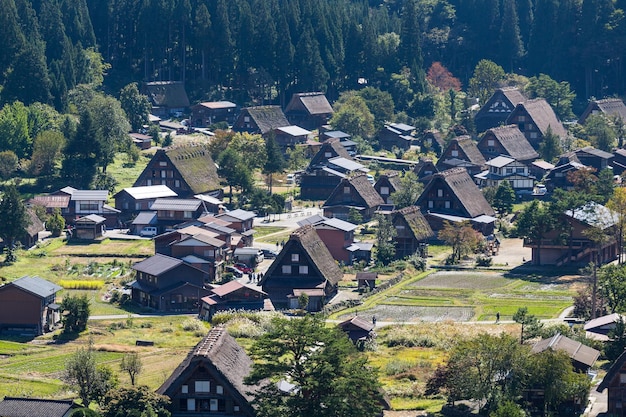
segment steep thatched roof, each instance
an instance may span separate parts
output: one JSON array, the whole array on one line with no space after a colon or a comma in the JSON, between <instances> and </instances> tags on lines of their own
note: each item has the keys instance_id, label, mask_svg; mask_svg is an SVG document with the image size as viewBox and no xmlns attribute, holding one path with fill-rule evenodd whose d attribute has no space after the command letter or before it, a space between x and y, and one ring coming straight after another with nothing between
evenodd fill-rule
<instances>
[{"instance_id":1,"label":"steep thatched roof","mask_svg":"<svg viewBox=\"0 0 626 417\"><path fill-rule=\"evenodd\" d=\"M482 166L486 163L485 159L474 142L469 135L464 135L459 137L453 138L450 143L456 142L461 150L466 156L468 161L476 165Z\"/></svg>"},{"instance_id":2,"label":"steep thatched roof","mask_svg":"<svg viewBox=\"0 0 626 417\"><path fill-rule=\"evenodd\" d=\"M399 210L392 212L392 222L394 226L400 223L405 223L409 228L415 239L419 241L423 241L434 237L434 233L418 206L409 206Z\"/></svg>"},{"instance_id":3,"label":"steep thatched roof","mask_svg":"<svg viewBox=\"0 0 626 417\"><path fill-rule=\"evenodd\" d=\"M343 274L326 246L322 241L312 225L304 225L292 233L289 239L264 276L264 284L267 278L271 277L278 268L287 260L286 256L290 255L294 250L294 246L302 248L307 258L308 265L313 268L320 274L321 278L334 285L335 285L342 279Z\"/></svg>"},{"instance_id":4,"label":"steep thatched roof","mask_svg":"<svg viewBox=\"0 0 626 417\"><path fill-rule=\"evenodd\" d=\"M362 203L368 208L378 207L379 205L384 204L384 201L369 181L365 173L359 173L342 179L325 202L324 207L350 204L359 205ZM359 197L360 201L345 201L344 187L351 187Z\"/></svg>"},{"instance_id":5,"label":"steep thatched roof","mask_svg":"<svg viewBox=\"0 0 626 417\"><path fill-rule=\"evenodd\" d=\"M171 162L179 172L182 177L194 194L201 194L207 192L216 190L221 188L219 177L217 173L217 167L206 147L202 145L190 145L186 146L167 148L163 150Z\"/></svg>"},{"instance_id":6,"label":"steep thatched roof","mask_svg":"<svg viewBox=\"0 0 626 417\"><path fill-rule=\"evenodd\" d=\"M453 168L433 175L430 181L425 188L422 194L418 199L417 204L422 207L428 207L424 204L431 189L441 188L446 186L457 199L468 217L473 218L483 215L494 216L495 212L464 168Z\"/></svg>"},{"instance_id":7,"label":"steep thatched roof","mask_svg":"<svg viewBox=\"0 0 626 417\"><path fill-rule=\"evenodd\" d=\"M317 115L332 114L334 111L323 92L307 92L305 93L297 93L293 95L285 110L285 114L293 111L305 110L310 115Z\"/></svg>"},{"instance_id":8,"label":"steep thatched roof","mask_svg":"<svg viewBox=\"0 0 626 417\"><path fill-rule=\"evenodd\" d=\"M523 110L527 113L543 135L545 135L550 127L553 133L561 138L565 138L567 134L566 130L558 119L554 111L548 102L542 98L536 98L518 104L512 115L517 112Z\"/></svg>"},{"instance_id":9,"label":"steep thatched roof","mask_svg":"<svg viewBox=\"0 0 626 417\"><path fill-rule=\"evenodd\" d=\"M172 81L160 81L158 82L149 82L144 85L144 90L153 106L163 106L171 108L182 108L190 106L189 100L182 82Z\"/></svg>"},{"instance_id":10,"label":"steep thatched roof","mask_svg":"<svg viewBox=\"0 0 626 417\"><path fill-rule=\"evenodd\" d=\"M606 99L590 101L587 107L582 114L578 121L580 124L584 124L589 116L598 112L599 112L605 115L616 116L620 117L626 121L626 106L622 100L618 98L608 98Z\"/></svg>"},{"instance_id":11,"label":"steep thatched roof","mask_svg":"<svg viewBox=\"0 0 626 417\"><path fill-rule=\"evenodd\" d=\"M34 210L29 208L25 210L28 217L29 224L26 229L27 235L34 237L40 232L46 230L43 223L36 214Z\"/></svg>"},{"instance_id":12,"label":"steep thatched roof","mask_svg":"<svg viewBox=\"0 0 626 417\"><path fill-rule=\"evenodd\" d=\"M291 125L284 114L280 106L256 106L242 109L242 113L246 111L254 121L260 130L261 134L265 134L277 128Z\"/></svg>"},{"instance_id":13,"label":"steep thatched roof","mask_svg":"<svg viewBox=\"0 0 626 417\"><path fill-rule=\"evenodd\" d=\"M253 398L251 393L257 390L258 386L245 385L244 380L250 373L253 363L244 350L227 331L224 327L218 326L212 328L209 332L192 350L166 381L158 388L157 393L172 397L181 390L180 386L187 383L187 379L193 374L194 370L202 366L221 384L228 384L232 390L228 390L239 399L239 406L248 408L252 415L252 408L250 404Z\"/></svg>"},{"instance_id":14,"label":"steep thatched roof","mask_svg":"<svg viewBox=\"0 0 626 417\"><path fill-rule=\"evenodd\" d=\"M314 156L311 161L308 169L313 169L318 167L322 165L327 165L329 159L337 157L342 157L349 160L353 160L348 153L345 148L341 145L340 140L336 138L332 138L325 141L321 146L318 152ZM328 153L331 156L327 156Z\"/></svg>"},{"instance_id":15,"label":"steep thatched roof","mask_svg":"<svg viewBox=\"0 0 626 417\"><path fill-rule=\"evenodd\" d=\"M479 142L479 146L484 140L489 140L492 136L496 138L504 148L509 156L519 161L525 161L538 158L539 154L534 149L520 130L517 125L508 125L490 129L484 134L482 139Z\"/></svg>"}]
</instances>

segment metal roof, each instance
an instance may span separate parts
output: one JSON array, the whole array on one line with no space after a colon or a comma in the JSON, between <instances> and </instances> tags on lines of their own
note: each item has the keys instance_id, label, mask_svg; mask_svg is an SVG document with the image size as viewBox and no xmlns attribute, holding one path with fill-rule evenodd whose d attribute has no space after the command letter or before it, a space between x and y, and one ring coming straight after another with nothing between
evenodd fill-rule
<instances>
[{"instance_id":1,"label":"metal roof","mask_svg":"<svg viewBox=\"0 0 626 417\"><path fill-rule=\"evenodd\" d=\"M155 212L140 212L133 221L132 224L135 225L145 225L156 224L157 222L157 213Z\"/></svg>"},{"instance_id":2,"label":"metal roof","mask_svg":"<svg viewBox=\"0 0 626 417\"><path fill-rule=\"evenodd\" d=\"M81 201L87 200L92 201L106 201L108 197L108 190L74 190L71 195L71 200L74 201L80 200Z\"/></svg>"},{"instance_id":3,"label":"metal roof","mask_svg":"<svg viewBox=\"0 0 626 417\"><path fill-rule=\"evenodd\" d=\"M61 287L53 283L39 277L35 276L24 276L6 285L13 285L43 298L50 296L63 289Z\"/></svg>"},{"instance_id":4,"label":"metal roof","mask_svg":"<svg viewBox=\"0 0 626 417\"><path fill-rule=\"evenodd\" d=\"M312 133L311 132L305 129L295 125L291 125L291 126L280 127L276 129L292 136L307 136Z\"/></svg>"},{"instance_id":5,"label":"metal roof","mask_svg":"<svg viewBox=\"0 0 626 417\"><path fill-rule=\"evenodd\" d=\"M183 211L195 211L199 208L202 203L200 200L194 199L185 199L163 198L157 198L151 206L150 209L154 211L162 210Z\"/></svg>"},{"instance_id":6,"label":"metal roof","mask_svg":"<svg viewBox=\"0 0 626 417\"><path fill-rule=\"evenodd\" d=\"M147 259L133 265L132 268L137 271L146 273L150 275L156 276L172 269L185 263L181 259L174 258L160 254L157 254Z\"/></svg>"},{"instance_id":7,"label":"metal roof","mask_svg":"<svg viewBox=\"0 0 626 417\"><path fill-rule=\"evenodd\" d=\"M177 193L175 192L165 185L153 185L151 186L147 186L131 187L123 189L136 200L145 199L155 198L172 197L178 197Z\"/></svg>"},{"instance_id":8,"label":"metal roof","mask_svg":"<svg viewBox=\"0 0 626 417\"><path fill-rule=\"evenodd\" d=\"M236 209L236 210L229 211L225 213L223 213L217 216L215 216L219 218L230 217L240 221L245 221L251 219L252 219L256 216L254 212L244 210L240 209Z\"/></svg>"}]
</instances>

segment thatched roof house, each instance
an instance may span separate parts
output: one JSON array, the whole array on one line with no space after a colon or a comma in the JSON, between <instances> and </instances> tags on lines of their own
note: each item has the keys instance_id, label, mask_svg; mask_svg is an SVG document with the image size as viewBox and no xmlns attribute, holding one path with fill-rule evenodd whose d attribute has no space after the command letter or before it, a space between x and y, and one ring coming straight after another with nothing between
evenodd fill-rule
<instances>
[{"instance_id":1,"label":"thatched roof house","mask_svg":"<svg viewBox=\"0 0 626 417\"><path fill-rule=\"evenodd\" d=\"M192 350L166 381L158 388L157 393L169 396L172 401L172 417L187 415L195 411L207 413L212 412L229 415L255 416L255 411L251 404L253 398L251 394L259 387L244 385L244 380L252 370L253 362L233 337L229 335L224 327L213 327L209 332Z\"/></svg>"},{"instance_id":2,"label":"thatched roof house","mask_svg":"<svg viewBox=\"0 0 626 417\"><path fill-rule=\"evenodd\" d=\"M538 149L549 129L557 136L562 139L566 138L567 131L558 119L554 111L548 102L545 99L537 98L519 103L507 119L507 124L516 124L524 134L534 149Z\"/></svg>"},{"instance_id":3,"label":"thatched roof house","mask_svg":"<svg viewBox=\"0 0 626 417\"><path fill-rule=\"evenodd\" d=\"M324 212L324 216L338 218L347 221L351 210L355 210L360 213L364 221L370 220L379 206L385 203L383 199L369 181L365 173L359 173L342 179L325 202L323 208Z\"/></svg>"},{"instance_id":4,"label":"thatched roof house","mask_svg":"<svg viewBox=\"0 0 626 417\"><path fill-rule=\"evenodd\" d=\"M135 182L133 187L160 185L166 185L181 198L191 198L196 194L213 193L217 198L222 198L222 187L217 171L217 166L213 160L208 149L203 145L189 145L159 149Z\"/></svg>"},{"instance_id":5,"label":"thatched roof house","mask_svg":"<svg viewBox=\"0 0 626 417\"><path fill-rule=\"evenodd\" d=\"M278 308L282 307L297 308L297 300L296 291L301 290L316 290L308 294L309 298L308 310L319 311L325 302L337 292L338 283L342 279L343 274L328 249L320 239L312 225L305 225L293 232L278 255L265 274L260 284L263 291L267 293L273 304Z\"/></svg>"},{"instance_id":6,"label":"thatched roof house","mask_svg":"<svg viewBox=\"0 0 626 417\"><path fill-rule=\"evenodd\" d=\"M280 106L257 106L253 107L242 108L238 116L233 125L233 130L240 132L259 133L263 135L267 134L280 127L290 126L291 124L287 119Z\"/></svg>"},{"instance_id":7,"label":"thatched roof house","mask_svg":"<svg viewBox=\"0 0 626 417\"><path fill-rule=\"evenodd\" d=\"M294 94L285 109L285 115L291 123L297 125L310 129L316 129L326 124L334 112L334 111L323 92L307 92L305 93L298 93Z\"/></svg>"},{"instance_id":8,"label":"thatched roof house","mask_svg":"<svg viewBox=\"0 0 626 417\"><path fill-rule=\"evenodd\" d=\"M417 206L410 206L391 212L391 221L396 231L396 235L393 239L396 250L396 258L400 259L418 253L423 257L427 256L427 241L434 237L434 233L427 221Z\"/></svg>"},{"instance_id":9,"label":"thatched roof house","mask_svg":"<svg viewBox=\"0 0 626 417\"><path fill-rule=\"evenodd\" d=\"M602 114L606 116L612 116L619 117L624 121L626 121L626 106L622 100L618 98L606 98L608 99L597 100L593 100L588 103L588 105L581 115L578 121L579 124L584 124L589 116L596 114Z\"/></svg>"},{"instance_id":10,"label":"thatched roof house","mask_svg":"<svg viewBox=\"0 0 626 417\"><path fill-rule=\"evenodd\" d=\"M502 155L509 156L514 159L523 163L531 162L540 156L530 144L524 135L519 129L517 125L507 125L494 128L488 130L478 142L477 147L484 157L488 160Z\"/></svg>"},{"instance_id":11,"label":"thatched roof house","mask_svg":"<svg viewBox=\"0 0 626 417\"><path fill-rule=\"evenodd\" d=\"M456 167L465 167L471 176L483 171L486 161L485 159L476 145L469 135L464 135L451 139L438 162L436 167L441 171Z\"/></svg>"},{"instance_id":12,"label":"thatched roof house","mask_svg":"<svg viewBox=\"0 0 626 417\"><path fill-rule=\"evenodd\" d=\"M505 87L496 90L493 94L475 115L474 120L477 132L483 132L489 129L503 124L511 113L517 104L527 99L517 87Z\"/></svg>"}]
</instances>

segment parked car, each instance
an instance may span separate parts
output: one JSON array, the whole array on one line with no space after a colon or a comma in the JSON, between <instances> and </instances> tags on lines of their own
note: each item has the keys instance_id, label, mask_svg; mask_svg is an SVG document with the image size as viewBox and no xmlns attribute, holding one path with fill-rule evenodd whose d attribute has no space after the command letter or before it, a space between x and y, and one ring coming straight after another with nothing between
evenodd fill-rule
<instances>
[{"instance_id":1,"label":"parked car","mask_svg":"<svg viewBox=\"0 0 626 417\"><path fill-rule=\"evenodd\" d=\"M235 277L240 278L243 276L243 272L233 266L227 265L225 268L225 272L230 273L232 273Z\"/></svg>"},{"instance_id":2,"label":"parked car","mask_svg":"<svg viewBox=\"0 0 626 417\"><path fill-rule=\"evenodd\" d=\"M147 226L140 231L140 236L145 237L153 237L157 235L157 227Z\"/></svg>"},{"instance_id":3,"label":"parked car","mask_svg":"<svg viewBox=\"0 0 626 417\"><path fill-rule=\"evenodd\" d=\"M274 259L277 257L278 253L270 249L261 249L263 253L265 259Z\"/></svg>"},{"instance_id":4,"label":"parked car","mask_svg":"<svg viewBox=\"0 0 626 417\"><path fill-rule=\"evenodd\" d=\"M245 274L249 274L254 272L253 268L250 267L243 263L236 263L232 266L240 271Z\"/></svg>"}]
</instances>

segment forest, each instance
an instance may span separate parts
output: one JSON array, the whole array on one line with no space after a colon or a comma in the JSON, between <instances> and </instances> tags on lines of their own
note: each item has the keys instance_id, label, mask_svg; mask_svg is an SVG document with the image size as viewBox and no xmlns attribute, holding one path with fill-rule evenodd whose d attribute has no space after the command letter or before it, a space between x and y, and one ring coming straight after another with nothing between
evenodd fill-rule
<instances>
[{"instance_id":1,"label":"forest","mask_svg":"<svg viewBox=\"0 0 626 417\"><path fill-rule=\"evenodd\" d=\"M392 93L397 110L419 118L422 100L401 99L408 89L414 96L427 95L426 70L438 61L466 86L477 63L484 58L499 64L506 72L530 77L545 73L555 80L569 82L581 104L591 97L623 95L626 88L622 70L626 45L625 0L251 0L2 0L0 15L0 97L3 104L18 100L27 105L37 102L53 105L60 112L69 111L68 92L78 85L99 83L105 71L105 91L116 96L122 87L132 82L171 80L184 81L192 101L229 99L243 105L284 103L294 91L324 91L332 102L344 91L367 85Z\"/></svg>"}]
</instances>

